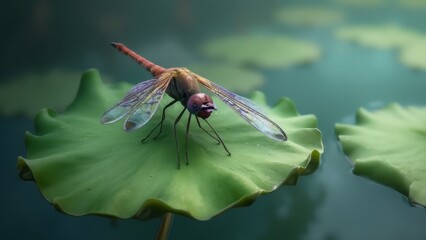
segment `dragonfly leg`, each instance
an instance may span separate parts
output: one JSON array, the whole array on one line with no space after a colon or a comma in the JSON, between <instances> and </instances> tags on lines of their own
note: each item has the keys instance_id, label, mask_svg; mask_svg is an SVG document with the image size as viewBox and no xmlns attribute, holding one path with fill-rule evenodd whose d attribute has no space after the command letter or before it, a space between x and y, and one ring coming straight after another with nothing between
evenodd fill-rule
<instances>
[{"instance_id":1,"label":"dragonfly leg","mask_svg":"<svg viewBox=\"0 0 426 240\"><path fill-rule=\"evenodd\" d=\"M200 122L198 117L196 117L196 120L199 127L200 128L211 137L217 141L217 144L220 144L221 143L220 140L211 134L201 126Z\"/></svg>"},{"instance_id":2,"label":"dragonfly leg","mask_svg":"<svg viewBox=\"0 0 426 240\"><path fill-rule=\"evenodd\" d=\"M179 170L180 166L180 161L179 150L179 146L177 137L176 126L177 124L180 120L186 109L185 107L180 114L179 114L174 123L174 133L176 149L177 157L177 167Z\"/></svg>"},{"instance_id":3,"label":"dragonfly leg","mask_svg":"<svg viewBox=\"0 0 426 240\"><path fill-rule=\"evenodd\" d=\"M221 143L225 150L228 154L228 156L231 156L231 154L227 148L223 141L218 134L208 122L205 118L204 120L210 128L213 131L217 138L220 142Z\"/></svg>"},{"instance_id":4,"label":"dragonfly leg","mask_svg":"<svg viewBox=\"0 0 426 240\"><path fill-rule=\"evenodd\" d=\"M165 119L165 113L166 109L178 101L179 100L173 100L173 101L166 105L163 109L162 114L162 118L160 122L152 129L146 137L141 140L142 143L145 142L158 127L160 127L160 130L157 135L152 138L155 139L162 133L162 131L163 123Z\"/></svg>"},{"instance_id":5,"label":"dragonfly leg","mask_svg":"<svg viewBox=\"0 0 426 240\"><path fill-rule=\"evenodd\" d=\"M185 143L186 147L185 148L186 164L187 165L189 164L188 155L188 136L190 124L191 119L192 115L190 112L188 119L186 129L185 139Z\"/></svg>"}]
</instances>

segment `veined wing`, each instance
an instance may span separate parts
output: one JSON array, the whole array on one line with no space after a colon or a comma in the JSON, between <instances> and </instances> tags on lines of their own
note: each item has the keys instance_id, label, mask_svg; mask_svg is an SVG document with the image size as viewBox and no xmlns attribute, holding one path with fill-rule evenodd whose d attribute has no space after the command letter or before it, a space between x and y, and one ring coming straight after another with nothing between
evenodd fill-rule
<instances>
[{"instance_id":1,"label":"veined wing","mask_svg":"<svg viewBox=\"0 0 426 240\"><path fill-rule=\"evenodd\" d=\"M112 123L117 121L127 115L127 117L124 123L124 129L128 131L141 127L149 121L155 112L167 88L171 78L171 76L166 76L168 77L157 79L152 79L138 84L132 88L122 100L104 114L101 120L102 123L107 124Z\"/></svg>"},{"instance_id":2,"label":"veined wing","mask_svg":"<svg viewBox=\"0 0 426 240\"><path fill-rule=\"evenodd\" d=\"M147 123L151 119L153 115L156 111L162 99L170 81L171 77L166 80L166 82L162 82L152 90L148 96L147 96L134 107L128 115L125 121L123 126L125 131L129 131L134 130L141 127Z\"/></svg>"},{"instance_id":3,"label":"veined wing","mask_svg":"<svg viewBox=\"0 0 426 240\"><path fill-rule=\"evenodd\" d=\"M248 99L238 95L198 75L194 73L194 75L198 82L204 86L212 92L226 104L250 124L258 130L274 140L283 141L287 141L287 136L285 133L278 125L263 114L260 111L254 102Z\"/></svg>"},{"instance_id":4,"label":"veined wing","mask_svg":"<svg viewBox=\"0 0 426 240\"><path fill-rule=\"evenodd\" d=\"M151 80L144 81L136 85L127 93L125 97L111 108L104 113L101 119L101 123L106 124L114 123L119 120L125 116L140 102L154 89L155 85L158 81L157 79L149 79Z\"/></svg>"}]
</instances>

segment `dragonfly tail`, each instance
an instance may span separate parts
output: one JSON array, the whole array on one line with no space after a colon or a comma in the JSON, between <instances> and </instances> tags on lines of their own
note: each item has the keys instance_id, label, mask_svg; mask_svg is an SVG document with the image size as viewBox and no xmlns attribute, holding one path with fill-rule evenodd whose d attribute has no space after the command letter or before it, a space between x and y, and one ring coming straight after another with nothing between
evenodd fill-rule
<instances>
[{"instance_id":1,"label":"dragonfly tail","mask_svg":"<svg viewBox=\"0 0 426 240\"><path fill-rule=\"evenodd\" d=\"M164 68L153 63L133 51L125 46L125 45L120 43L112 42L111 45L118 50L124 54L128 56L134 60L140 65L144 67L147 70L156 78L164 72L165 70Z\"/></svg>"}]
</instances>

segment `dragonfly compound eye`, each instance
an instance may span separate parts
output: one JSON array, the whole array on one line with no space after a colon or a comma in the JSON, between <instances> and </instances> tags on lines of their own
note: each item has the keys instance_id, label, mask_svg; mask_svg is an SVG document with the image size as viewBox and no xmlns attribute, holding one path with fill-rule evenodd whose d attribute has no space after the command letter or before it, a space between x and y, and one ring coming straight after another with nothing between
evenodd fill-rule
<instances>
[{"instance_id":1,"label":"dragonfly compound eye","mask_svg":"<svg viewBox=\"0 0 426 240\"><path fill-rule=\"evenodd\" d=\"M209 117L212 111L216 109L211 98L207 95L203 93L198 93L193 95L192 95L188 101L187 107L190 112L195 115L204 119Z\"/></svg>"}]
</instances>

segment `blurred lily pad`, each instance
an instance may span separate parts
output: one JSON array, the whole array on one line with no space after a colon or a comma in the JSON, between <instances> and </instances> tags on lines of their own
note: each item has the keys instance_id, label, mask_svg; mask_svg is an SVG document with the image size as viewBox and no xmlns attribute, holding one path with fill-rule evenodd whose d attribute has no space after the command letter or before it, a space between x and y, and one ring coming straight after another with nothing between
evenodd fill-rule
<instances>
[{"instance_id":1,"label":"blurred lily pad","mask_svg":"<svg viewBox=\"0 0 426 240\"><path fill-rule=\"evenodd\" d=\"M67 105L71 103L77 91L79 83L79 73L60 70L53 70L45 73L30 73L21 75L5 80L0 87L0 114L6 116L22 114L32 117L41 109L48 106L56 110L63 111Z\"/></svg>"},{"instance_id":2,"label":"blurred lily pad","mask_svg":"<svg viewBox=\"0 0 426 240\"><path fill-rule=\"evenodd\" d=\"M344 152L351 160L354 164L353 172L358 175L364 176L394 189L407 196L411 202L426 206L426 155L424 149L426 145L426 107L402 107L397 104L392 104L387 107L375 112L369 112L363 108L359 109L356 115L356 126L343 124L336 124L336 132L342 144Z\"/></svg>"},{"instance_id":3,"label":"blurred lily pad","mask_svg":"<svg viewBox=\"0 0 426 240\"><path fill-rule=\"evenodd\" d=\"M364 46L376 48L385 49L403 47L414 42L418 41L422 36L418 33L414 31L401 27L397 25L362 25L358 26L348 26L340 28L336 31L336 35L339 39L355 42Z\"/></svg>"},{"instance_id":4,"label":"blurred lily pad","mask_svg":"<svg viewBox=\"0 0 426 240\"><path fill-rule=\"evenodd\" d=\"M426 0L400 0L401 5L406 7L415 8L422 8L426 7Z\"/></svg>"},{"instance_id":5,"label":"blurred lily pad","mask_svg":"<svg viewBox=\"0 0 426 240\"><path fill-rule=\"evenodd\" d=\"M233 36L221 38L208 42L202 47L203 51L207 56L223 60L233 64L246 65L267 68L283 68L312 62L316 60L320 57L320 50L318 46L313 43L295 38L286 36L274 36L254 35L238 36Z\"/></svg>"},{"instance_id":6,"label":"blurred lily pad","mask_svg":"<svg viewBox=\"0 0 426 240\"><path fill-rule=\"evenodd\" d=\"M340 22L344 17L343 13L337 10L329 8L312 6L295 6L291 7L287 7L277 11L275 14L275 19L280 22L288 25L301 26L320 26L334 24Z\"/></svg>"},{"instance_id":7,"label":"blurred lily pad","mask_svg":"<svg viewBox=\"0 0 426 240\"><path fill-rule=\"evenodd\" d=\"M264 84L264 78L261 74L257 72L252 70L239 67L226 65L222 64L194 64L189 66L190 70L224 87L229 90L239 93L248 93L258 88Z\"/></svg>"},{"instance_id":8,"label":"blurred lily pad","mask_svg":"<svg viewBox=\"0 0 426 240\"><path fill-rule=\"evenodd\" d=\"M422 41L415 42L411 44L404 47L401 52L399 58L400 61L404 64L415 69L424 70L426 70L426 36L425 39Z\"/></svg>"},{"instance_id":9,"label":"blurred lily pad","mask_svg":"<svg viewBox=\"0 0 426 240\"><path fill-rule=\"evenodd\" d=\"M335 2L344 4L348 6L355 7L374 7L382 5L387 1L385 0L335 0Z\"/></svg>"},{"instance_id":10,"label":"blurred lily pad","mask_svg":"<svg viewBox=\"0 0 426 240\"><path fill-rule=\"evenodd\" d=\"M339 29L336 33L337 37L341 39L358 43L365 46L382 49L395 49L399 50L399 54L398 58L401 63L409 67L422 70L426 70L426 61L424 57L426 53L426 35L419 32L403 28L396 25L384 25L382 26L358 26L346 27Z\"/></svg>"},{"instance_id":11,"label":"blurred lily pad","mask_svg":"<svg viewBox=\"0 0 426 240\"><path fill-rule=\"evenodd\" d=\"M159 122L161 114L157 113L146 126L135 132L123 132L121 124L101 125L99 121L101 114L124 95L131 88L129 84L107 86L102 83L97 71L92 70L84 74L76 99L63 114L56 114L53 110L43 109L35 119L35 135L27 133L25 139L27 151L27 158L19 157L18 162L21 178L35 180L43 196L57 208L68 214L78 216L89 214L107 215L120 218L141 217L152 217L164 212L173 212L189 216L200 220L206 220L232 207L247 205L253 202L258 196L272 191L282 184L295 184L298 176L312 173L318 166L323 149L320 132L316 127L316 118L312 115L299 115L291 101L282 98L274 108L267 108L264 95L258 92L251 98L265 109L266 114L286 130L290 141L282 142L271 140L254 129L217 99L213 98L219 110L208 119L226 143L233 156L227 156L223 148L194 124L190 129L189 146L189 165L176 169L176 152L172 129L174 120L182 109L182 105L176 104L168 109L163 134L158 138L142 144L140 140ZM184 144L185 120L178 124L179 143ZM170 97L164 96L163 106L170 101Z\"/></svg>"}]
</instances>

